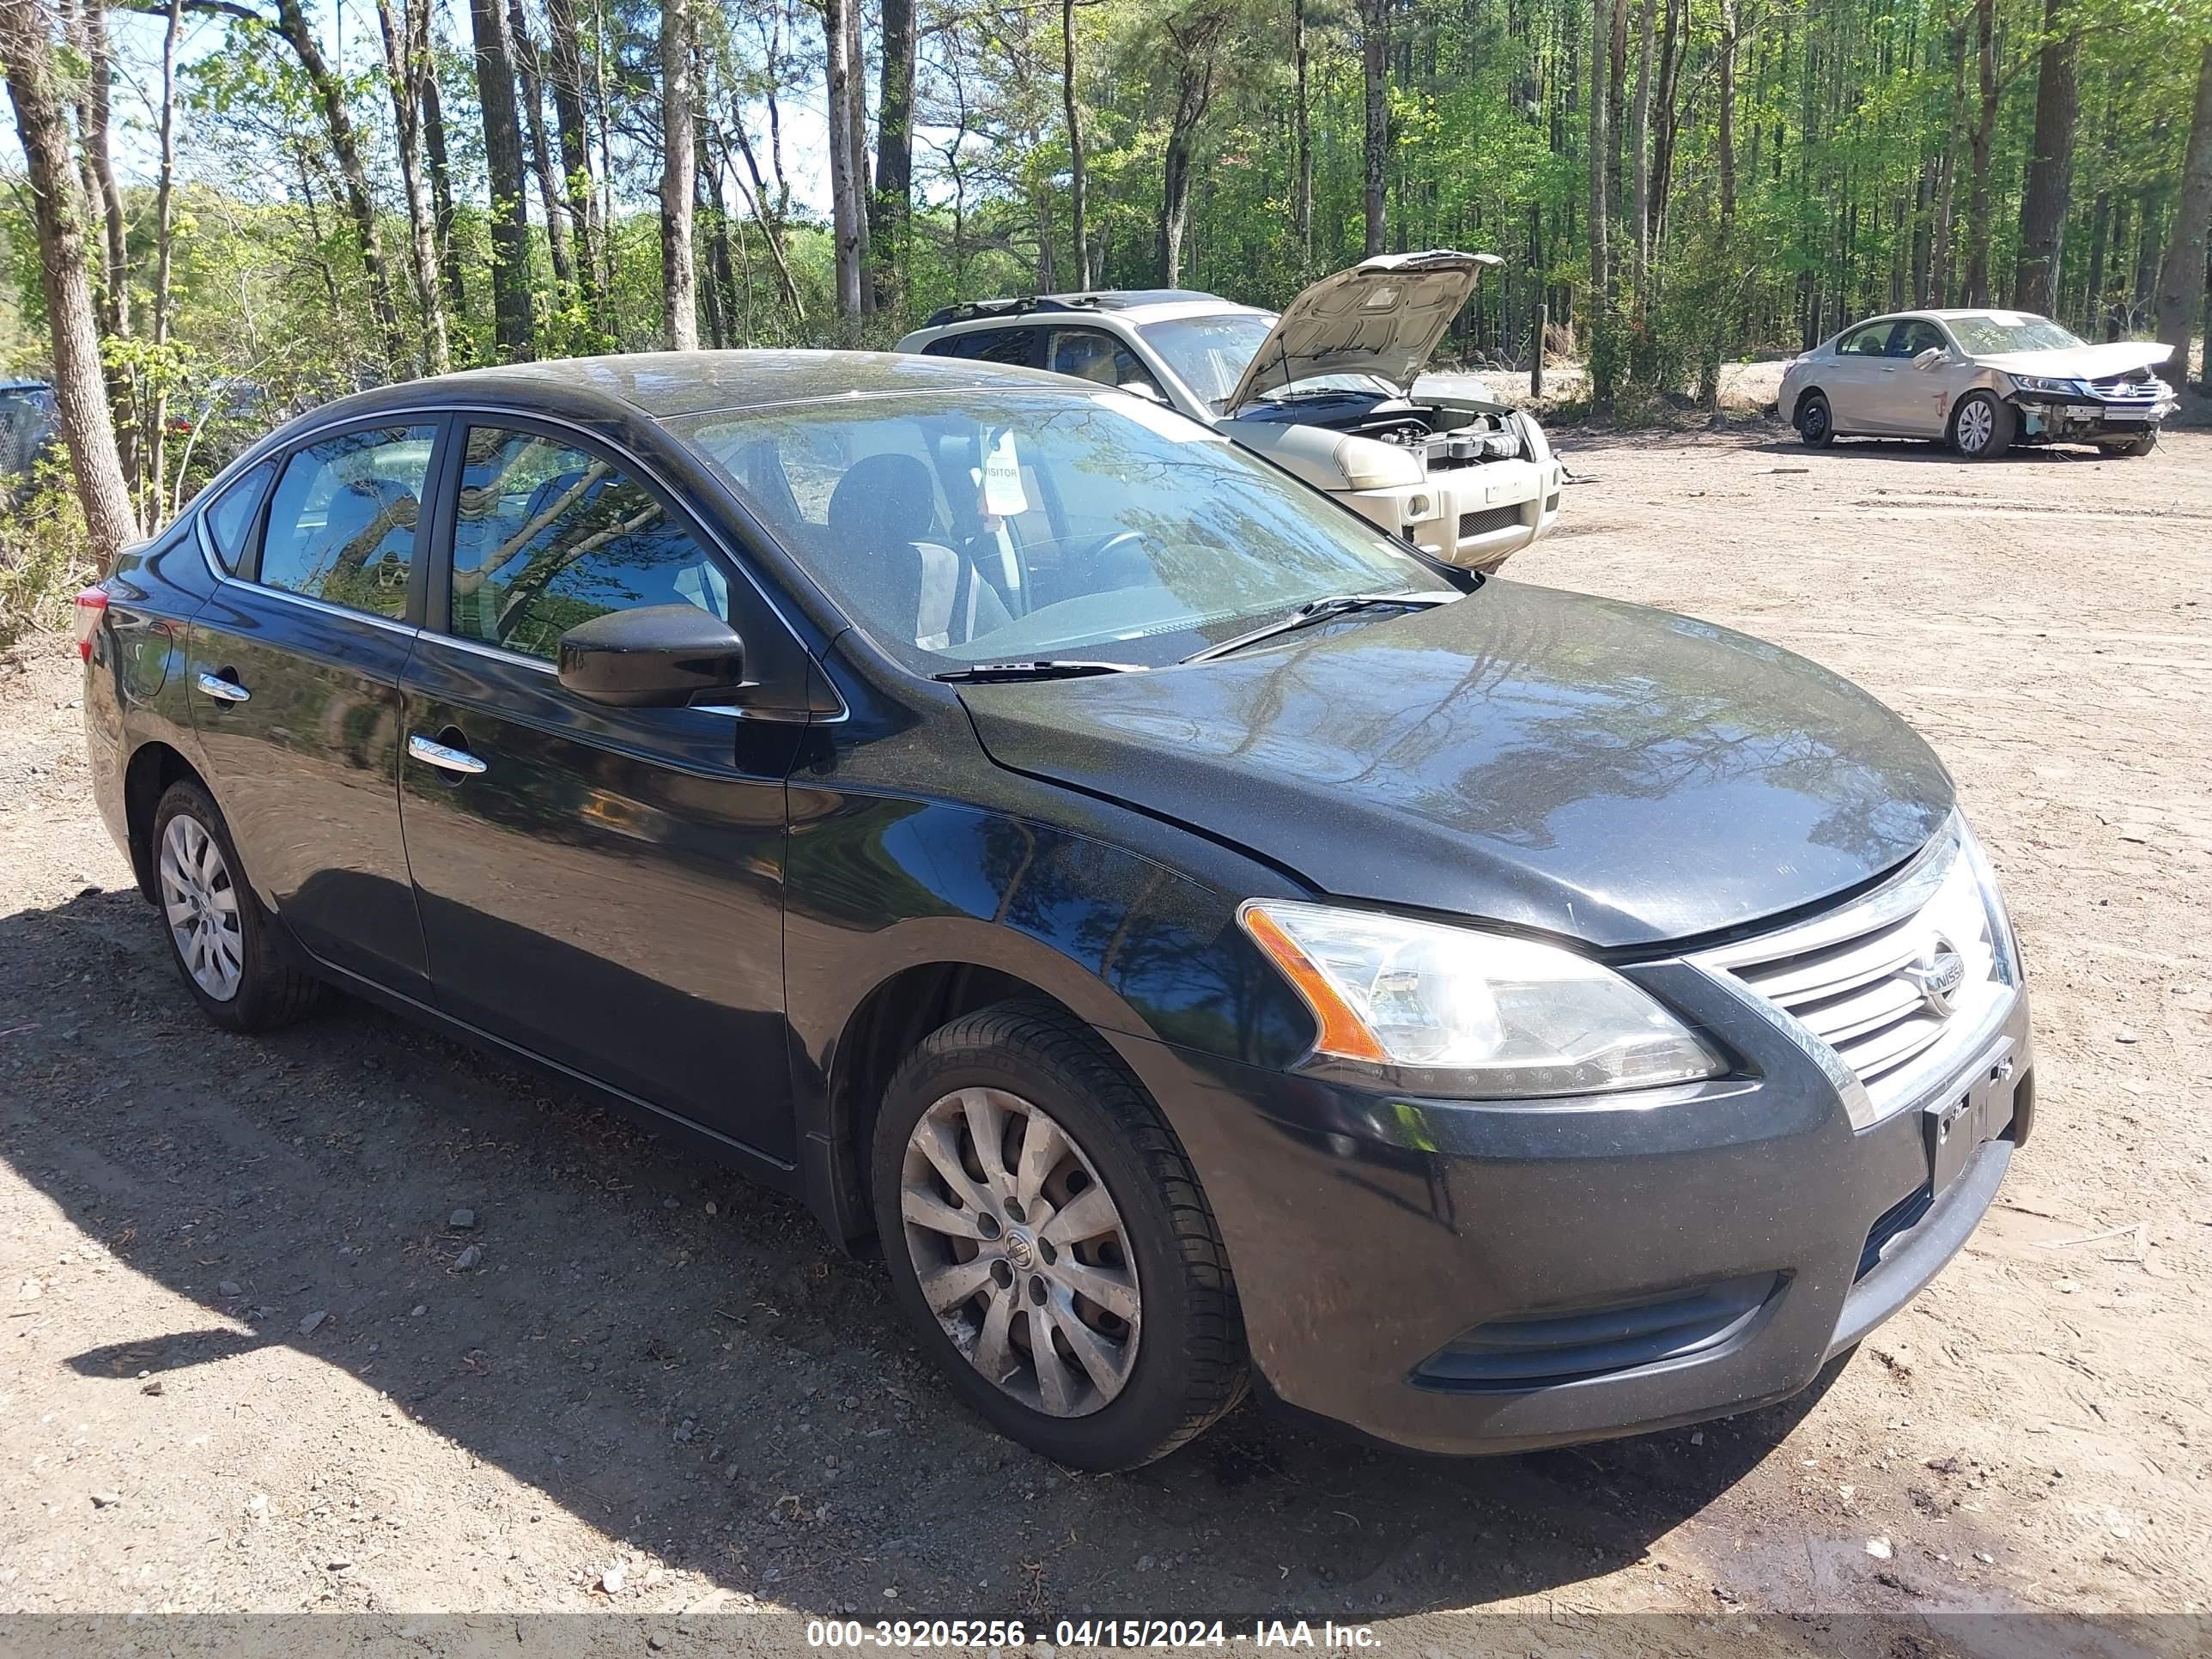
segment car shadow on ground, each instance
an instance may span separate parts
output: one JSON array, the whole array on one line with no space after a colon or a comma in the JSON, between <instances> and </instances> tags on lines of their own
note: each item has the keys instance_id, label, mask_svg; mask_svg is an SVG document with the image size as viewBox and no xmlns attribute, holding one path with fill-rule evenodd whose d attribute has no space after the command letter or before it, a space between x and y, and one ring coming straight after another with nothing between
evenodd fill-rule
<instances>
[{"instance_id":1,"label":"car shadow on ground","mask_svg":"<svg viewBox=\"0 0 2212 1659\"><path fill-rule=\"evenodd\" d=\"M124 1264L206 1310L161 1328L125 1330L64 1360L77 1375L129 1389L187 1376L204 1388L252 1388L224 1365L271 1345L292 1346L385 1393L405 1416L630 1546L726 1587L810 1613L882 1613L895 1586L901 1612L1224 1618L1237 1622L1298 1607L1365 1620L1481 1605L1577 1583L1642 1559L1657 1539L1730 1494L1812 1407L1835 1373L1788 1405L1695 1430L1517 1458L1458 1462L1406 1456L1311 1433L1245 1407L1184 1452L1126 1477L1073 1476L991 1434L955 1402L896 1325L879 1267L831 1249L800 1206L681 1154L575 1097L350 1000L271 1037L235 1037L208 1027L174 978L152 913L132 895L89 890L61 906L0 917L0 1075L8 1084L0 1148L11 1168Z\"/></svg>"}]
</instances>

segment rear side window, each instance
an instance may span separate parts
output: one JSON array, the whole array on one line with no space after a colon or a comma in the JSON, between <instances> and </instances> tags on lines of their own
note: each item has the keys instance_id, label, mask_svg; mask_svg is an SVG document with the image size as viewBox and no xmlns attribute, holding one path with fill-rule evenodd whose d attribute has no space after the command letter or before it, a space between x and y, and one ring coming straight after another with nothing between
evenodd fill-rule
<instances>
[{"instance_id":1,"label":"rear side window","mask_svg":"<svg viewBox=\"0 0 2212 1659\"><path fill-rule=\"evenodd\" d=\"M925 348L925 355L937 355L1025 367L1033 366L1037 331L1020 328L974 331L939 339Z\"/></svg>"},{"instance_id":2,"label":"rear side window","mask_svg":"<svg viewBox=\"0 0 2212 1659\"><path fill-rule=\"evenodd\" d=\"M640 484L601 456L537 433L474 426L467 433L453 551L451 628L455 635L554 660L562 633L611 611L685 603L728 618L728 580L721 568Z\"/></svg>"},{"instance_id":3,"label":"rear side window","mask_svg":"<svg viewBox=\"0 0 2212 1659\"><path fill-rule=\"evenodd\" d=\"M239 568L254 522L276 470L273 460L257 465L227 487L220 496L204 511L203 519L210 541L223 568L234 574Z\"/></svg>"},{"instance_id":4,"label":"rear side window","mask_svg":"<svg viewBox=\"0 0 2212 1659\"><path fill-rule=\"evenodd\" d=\"M1844 337L1838 348L1839 355L1846 356L1881 356L1885 355L1893 324L1886 321L1860 327Z\"/></svg>"},{"instance_id":5,"label":"rear side window","mask_svg":"<svg viewBox=\"0 0 2212 1659\"><path fill-rule=\"evenodd\" d=\"M262 584L392 619L404 617L423 494L436 428L422 424L351 431L295 453L273 491L257 578Z\"/></svg>"}]
</instances>

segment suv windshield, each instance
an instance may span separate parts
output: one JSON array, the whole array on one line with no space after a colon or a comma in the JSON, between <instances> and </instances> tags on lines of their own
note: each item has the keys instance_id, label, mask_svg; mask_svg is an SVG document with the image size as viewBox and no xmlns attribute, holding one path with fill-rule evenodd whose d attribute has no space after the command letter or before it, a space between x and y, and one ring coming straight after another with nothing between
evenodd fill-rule
<instances>
[{"instance_id":1,"label":"suv windshield","mask_svg":"<svg viewBox=\"0 0 2212 1659\"><path fill-rule=\"evenodd\" d=\"M1138 332L1196 396L1218 411L1221 410L1249 365L1279 319L1271 313L1234 313L1137 324ZM1309 376L1291 386L1261 394L1263 400L1279 398L1295 392L1339 391L1393 396L1392 388L1377 378L1353 372Z\"/></svg>"},{"instance_id":2,"label":"suv windshield","mask_svg":"<svg viewBox=\"0 0 2212 1659\"><path fill-rule=\"evenodd\" d=\"M2027 351L2064 349L2082 346L2085 343L2063 326L2045 318L2027 313L1993 313L1948 318L1948 326L1964 349L1971 355L1978 356Z\"/></svg>"},{"instance_id":3,"label":"suv windshield","mask_svg":"<svg viewBox=\"0 0 2212 1659\"><path fill-rule=\"evenodd\" d=\"M1432 570L1361 520L1199 424L1127 393L977 392L878 397L672 417L664 423L718 471L833 599L890 653L921 674L1020 659L1076 657L1147 667L1170 663L1317 599L1346 593L1432 592L1444 586Z\"/></svg>"}]
</instances>

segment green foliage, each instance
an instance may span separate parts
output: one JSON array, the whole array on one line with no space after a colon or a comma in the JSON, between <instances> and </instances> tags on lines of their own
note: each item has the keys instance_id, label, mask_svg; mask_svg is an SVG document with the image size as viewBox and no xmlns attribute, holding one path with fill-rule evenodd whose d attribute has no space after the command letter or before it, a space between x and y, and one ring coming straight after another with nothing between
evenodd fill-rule
<instances>
[{"instance_id":1,"label":"green foliage","mask_svg":"<svg viewBox=\"0 0 2212 1659\"><path fill-rule=\"evenodd\" d=\"M88 541L82 514L70 483L65 462L57 451L39 464L28 481L17 480L17 493L0 507L0 652L8 649L27 632L68 626L73 594L99 574L85 551Z\"/></svg>"}]
</instances>

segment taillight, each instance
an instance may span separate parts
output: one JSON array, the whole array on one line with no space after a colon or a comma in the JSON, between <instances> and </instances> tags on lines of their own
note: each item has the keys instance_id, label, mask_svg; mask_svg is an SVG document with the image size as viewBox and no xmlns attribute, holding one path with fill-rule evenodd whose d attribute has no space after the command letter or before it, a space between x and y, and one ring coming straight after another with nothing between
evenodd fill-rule
<instances>
[{"instance_id":1,"label":"taillight","mask_svg":"<svg viewBox=\"0 0 2212 1659\"><path fill-rule=\"evenodd\" d=\"M109 598L103 588L94 585L80 591L75 599L75 635L81 660L90 661L94 637L105 614Z\"/></svg>"}]
</instances>

